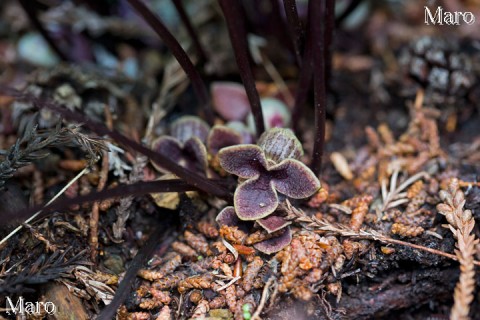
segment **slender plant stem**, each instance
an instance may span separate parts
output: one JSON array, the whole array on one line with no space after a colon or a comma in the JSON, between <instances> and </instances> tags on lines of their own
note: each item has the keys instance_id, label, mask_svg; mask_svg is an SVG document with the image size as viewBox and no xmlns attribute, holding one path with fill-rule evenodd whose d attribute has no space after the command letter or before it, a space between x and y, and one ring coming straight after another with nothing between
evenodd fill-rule
<instances>
[{"instance_id":1,"label":"slender plant stem","mask_svg":"<svg viewBox=\"0 0 480 320\"><path fill-rule=\"evenodd\" d=\"M37 98L29 94L22 93L15 89L3 86L0 86L0 92L1 92L32 103L37 109L44 109L46 108L59 114L66 119L73 122L82 123L87 127L100 136L108 135L118 143L125 145L146 156L177 176L182 179L188 184L209 194L226 199L231 199L231 193L225 188L219 184L208 179L192 171L180 166L169 158L168 155L163 155L152 150L130 139L114 130L110 130L103 124L93 121L89 118L77 112L69 110L60 106L51 100Z\"/></svg>"},{"instance_id":2,"label":"slender plant stem","mask_svg":"<svg viewBox=\"0 0 480 320\"><path fill-rule=\"evenodd\" d=\"M287 201L286 209L289 214L288 216L288 220L296 219L303 226L308 229L316 229L316 232L334 234L345 237L349 237L359 239L369 239L386 243L396 244L413 248L434 254L443 256L456 261L460 261L456 255L448 253L435 249L391 238L373 230L354 230L344 225L331 223L326 220L319 219L314 216L312 217L306 216L303 211L291 206L291 204ZM480 261L474 261L474 265L480 265Z\"/></svg>"},{"instance_id":3,"label":"slender plant stem","mask_svg":"<svg viewBox=\"0 0 480 320\"><path fill-rule=\"evenodd\" d=\"M205 83L200 75L200 74L184 50L176 39L168 30L161 20L140 0L127 0L139 15L141 15L150 26L160 37L165 43L189 78L199 101L203 108L206 117L209 123L213 125L214 116L209 104L209 100L207 88Z\"/></svg>"},{"instance_id":4,"label":"slender plant stem","mask_svg":"<svg viewBox=\"0 0 480 320\"><path fill-rule=\"evenodd\" d=\"M325 29L326 7L324 1L309 0L308 9L311 14L312 19L310 24L310 30L309 39L312 43L313 63L314 95L315 121L315 131L313 155L311 166L314 173L318 176L321 170L325 133L326 109L326 81L325 44L325 36L324 27Z\"/></svg>"},{"instance_id":5,"label":"slender plant stem","mask_svg":"<svg viewBox=\"0 0 480 320\"><path fill-rule=\"evenodd\" d=\"M110 304L104 308L96 318L98 320L107 320L114 319L118 309L124 302L130 293L131 292L131 288L139 270L144 266L147 261L155 252L158 256L162 256L167 250L172 242L174 241L175 235L167 223L166 224L162 218L162 223L157 226L156 227L145 244L140 249L132 261L121 282ZM164 212L164 215L168 216L168 212ZM155 250L159 247L160 247L156 252Z\"/></svg>"},{"instance_id":6,"label":"slender plant stem","mask_svg":"<svg viewBox=\"0 0 480 320\"><path fill-rule=\"evenodd\" d=\"M192 40L194 46L201 61L206 62L207 60L207 56L198 36L188 15L184 7L182 0L172 0L175 7L189 35Z\"/></svg>"},{"instance_id":7,"label":"slender plant stem","mask_svg":"<svg viewBox=\"0 0 480 320\"><path fill-rule=\"evenodd\" d=\"M313 62L312 43L308 39L305 48L298 83L295 96L295 103L292 112L292 126L295 133L298 137L301 137L300 126L300 119L302 118L304 107L307 101L308 95L311 88L313 75ZM311 19L309 17L307 25L307 38L310 39L309 36L310 32L309 27Z\"/></svg>"},{"instance_id":8,"label":"slender plant stem","mask_svg":"<svg viewBox=\"0 0 480 320\"><path fill-rule=\"evenodd\" d=\"M56 42L55 42L39 20L36 14L35 6L28 0L18 0L20 4L26 13L29 19L32 24L38 31L61 60L66 62L70 61L69 57L59 48Z\"/></svg>"},{"instance_id":9,"label":"slender plant stem","mask_svg":"<svg viewBox=\"0 0 480 320\"><path fill-rule=\"evenodd\" d=\"M227 0L219 0L220 6L224 14L235 56L241 78L247 93L255 123L257 136L259 136L263 133L265 129L259 94L256 88L252 70L250 64L248 52L248 47L245 28L243 21L239 16L241 9L239 2L235 0L231 1Z\"/></svg>"},{"instance_id":10,"label":"slender plant stem","mask_svg":"<svg viewBox=\"0 0 480 320\"><path fill-rule=\"evenodd\" d=\"M331 76L332 64L332 50L333 34L335 27L335 0L326 0L325 19L324 37L325 41L325 49L324 53L325 57L325 70L326 68L325 74L326 88L330 87L329 85Z\"/></svg>"},{"instance_id":11,"label":"slender plant stem","mask_svg":"<svg viewBox=\"0 0 480 320\"><path fill-rule=\"evenodd\" d=\"M286 24L282 15L282 11L281 6L278 0L270 0L271 12L269 15L270 25L272 29L271 31L274 36L278 39L279 43L284 46L293 54L295 54L295 48L292 39L288 37L289 31L287 23Z\"/></svg>"},{"instance_id":12,"label":"slender plant stem","mask_svg":"<svg viewBox=\"0 0 480 320\"><path fill-rule=\"evenodd\" d=\"M127 184L120 185L114 188L107 189L100 191L94 191L88 194L71 198L67 198L55 201L51 201L47 204L38 205L15 212L2 212L2 219L13 218L17 219L19 218L28 217L37 212L41 211L41 214L36 216L42 216L47 213L53 211L58 211L67 209L75 205L82 205L82 204L114 198L130 196L139 196L151 193L196 191L198 189L187 184L184 181L177 179L171 180L164 180L141 182L125 185Z\"/></svg>"},{"instance_id":13,"label":"slender plant stem","mask_svg":"<svg viewBox=\"0 0 480 320\"><path fill-rule=\"evenodd\" d=\"M264 308L268 298L270 294L269 295L270 288L273 284L273 286L278 286L278 283L274 280L276 280L274 276L271 276L267 281L263 289L259 305L254 313L251 318L253 320L259 320L261 319L260 315Z\"/></svg>"},{"instance_id":14,"label":"slender plant stem","mask_svg":"<svg viewBox=\"0 0 480 320\"><path fill-rule=\"evenodd\" d=\"M381 242L387 243L396 244L409 247L427 252L437 255L438 255L457 261L459 261L457 256L443 251L423 246L396 239L386 237L378 236L379 237L374 237L372 238L376 239ZM480 266L480 262L475 260L474 259L473 264Z\"/></svg>"},{"instance_id":15,"label":"slender plant stem","mask_svg":"<svg viewBox=\"0 0 480 320\"><path fill-rule=\"evenodd\" d=\"M283 0L284 8L286 14L287 22L287 26L291 37L293 42L296 58L298 66L301 66L302 61L301 52L303 46L304 38L304 31L297 12L296 0Z\"/></svg>"},{"instance_id":16,"label":"slender plant stem","mask_svg":"<svg viewBox=\"0 0 480 320\"><path fill-rule=\"evenodd\" d=\"M50 200L44 205L33 208L22 210L22 212L28 210L29 212L22 214L19 212L15 212L14 214L4 213L2 211L2 217L5 221L20 220L25 220L24 224L27 224L40 215L44 206L48 206L52 203L59 197L74 183L82 176L89 171L87 166L87 168L85 168L79 173L70 181ZM20 225L16 228L0 241L0 245L1 245L15 234L22 229L23 225Z\"/></svg>"}]
</instances>

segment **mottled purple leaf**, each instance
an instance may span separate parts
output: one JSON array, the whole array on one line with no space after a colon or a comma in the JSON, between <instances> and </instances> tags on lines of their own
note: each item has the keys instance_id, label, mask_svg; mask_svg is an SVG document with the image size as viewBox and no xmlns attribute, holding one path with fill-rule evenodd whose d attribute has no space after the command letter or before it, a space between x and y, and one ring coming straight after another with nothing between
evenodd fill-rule
<instances>
[{"instance_id":1,"label":"mottled purple leaf","mask_svg":"<svg viewBox=\"0 0 480 320\"><path fill-rule=\"evenodd\" d=\"M272 213L278 207L278 199L277 194L269 180L260 176L260 178L247 180L238 186L235 192L234 199L235 210L238 216L242 220L255 220L263 218Z\"/></svg>"},{"instance_id":2,"label":"mottled purple leaf","mask_svg":"<svg viewBox=\"0 0 480 320\"><path fill-rule=\"evenodd\" d=\"M215 110L221 117L228 121L235 120L243 121L250 110L250 104L244 87L242 84L231 82L214 82L211 86L212 103Z\"/></svg>"},{"instance_id":3,"label":"mottled purple leaf","mask_svg":"<svg viewBox=\"0 0 480 320\"><path fill-rule=\"evenodd\" d=\"M169 136L162 136L153 141L152 145L152 149L157 152L165 156L167 156L173 161L179 163L182 158L182 146L180 142L174 138ZM160 172L168 172L159 165L152 161L153 166Z\"/></svg>"},{"instance_id":4,"label":"mottled purple leaf","mask_svg":"<svg viewBox=\"0 0 480 320\"><path fill-rule=\"evenodd\" d=\"M186 141L183 150L183 156L185 163L185 167L191 170L203 173L205 173L208 166L207 152L205 147L198 137L193 137Z\"/></svg>"},{"instance_id":5,"label":"mottled purple leaf","mask_svg":"<svg viewBox=\"0 0 480 320\"><path fill-rule=\"evenodd\" d=\"M239 220L233 206L227 206L221 211L219 213L216 218L216 222L221 226L225 225L228 226L235 226L239 224Z\"/></svg>"},{"instance_id":6,"label":"mottled purple leaf","mask_svg":"<svg viewBox=\"0 0 480 320\"><path fill-rule=\"evenodd\" d=\"M266 254L270 254L275 253L281 250L291 243L292 237L291 231L289 227L286 227L284 232L280 235L277 237L266 240L258 243L254 245L254 248Z\"/></svg>"},{"instance_id":7,"label":"mottled purple leaf","mask_svg":"<svg viewBox=\"0 0 480 320\"><path fill-rule=\"evenodd\" d=\"M272 177L272 182L276 190L292 198L299 199L306 198L314 194L320 187L320 182L313 172L304 164L297 160L291 159L287 159L276 165L270 168L270 174Z\"/></svg>"},{"instance_id":8,"label":"mottled purple leaf","mask_svg":"<svg viewBox=\"0 0 480 320\"><path fill-rule=\"evenodd\" d=\"M208 150L211 155L216 155L220 149L225 147L237 145L242 143L242 137L234 130L225 126L217 125L213 127L208 136L207 141Z\"/></svg>"},{"instance_id":9,"label":"mottled purple leaf","mask_svg":"<svg viewBox=\"0 0 480 320\"><path fill-rule=\"evenodd\" d=\"M251 144L255 141L252 133L244 123L239 121L231 121L226 124L227 127L232 129L239 133L242 138L242 143L247 144Z\"/></svg>"},{"instance_id":10,"label":"mottled purple leaf","mask_svg":"<svg viewBox=\"0 0 480 320\"><path fill-rule=\"evenodd\" d=\"M303 155L303 148L300 142L295 135L292 130L284 128L273 128L263 133L260 137L257 144L264 150L266 158L272 160L277 163L289 158L298 159Z\"/></svg>"},{"instance_id":11,"label":"mottled purple leaf","mask_svg":"<svg viewBox=\"0 0 480 320\"><path fill-rule=\"evenodd\" d=\"M218 155L221 167L226 171L245 179L256 177L266 170L266 160L263 151L257 145L239 145L223 148L219 151Z\"/></svg>"},{"instance_id":12,"label":"mottled purple leaf","mask_svg":"<svg viewBox=\"0 0 480 320\"><path fill-rule=\"evenodd\" d=\"M188 140L193 137L199 138L201 142L205 143L210 129L209 125L204 121L198 117L194 116L183 116L172 123L170 130L170 135L175 138L184 143Z\"/></svg>"},{"instance_id":13,"label":"mottled purple leaf","mask_svg":"<svg viewBox=\"0 0 480 320\"><path fill-rule=\"evenodd\" d=\"M262 219L255 221L269 233L272 233L281 229L291 224L291 222L286 220L282 217L274 214L272 214Z\"/></svg>"},{"instance_id":14,"label":"mottled purple leaf","mask_svg":"<svg viewBox=\"0 0 480 320\"><path fill-rule=\"evenodd\" d=\"M252 222L240 220L235 212L235 210L233 206L229 206L225 208L217 215L216 219L217 223L221 226L225 225L228 226L237 226L238 228L246 233L248 233L251 228L252 228L253 224Z\"/></svg>"}]
</instances>

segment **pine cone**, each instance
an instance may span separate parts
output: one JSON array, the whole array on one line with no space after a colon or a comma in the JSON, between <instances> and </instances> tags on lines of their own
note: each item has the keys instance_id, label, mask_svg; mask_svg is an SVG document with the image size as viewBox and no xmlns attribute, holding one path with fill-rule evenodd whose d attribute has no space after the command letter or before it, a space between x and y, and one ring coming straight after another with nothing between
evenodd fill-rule
<instances>
[{"instance_id":1,"label":"pine cone","mask_svg":"<svg viewBox=\"0 0 480 320\"><path fill-rule=\"evenodd\" d=\"M458 43L445 39L426 36L413 42L402 54L400 59L400 63L404 68L407 74L427 91L431 91L444 96L466 97L473 88L475 81L475 74L472 67L473 63L472 58L461 50Z\"/></svg>"}]
</instances>

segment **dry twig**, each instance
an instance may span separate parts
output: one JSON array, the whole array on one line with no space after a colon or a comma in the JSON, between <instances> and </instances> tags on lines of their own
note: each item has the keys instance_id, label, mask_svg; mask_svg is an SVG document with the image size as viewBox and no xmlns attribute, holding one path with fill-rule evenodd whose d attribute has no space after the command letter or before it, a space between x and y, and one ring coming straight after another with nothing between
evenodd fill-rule
<instances>
[{"instance_id":1,"label":"dry twig","mask_svg":"<svg viewBox=\"0 0 480 320\"><path fill-rule=\"evenodd\" d=\"M261 320L260 315L264 308L266 303L269 296L269 291L272 284L275 288L279 285L274 282L275 278L271 277L272 278L269 278L264 287L259 305L254 313L251 318L253 320Z\"/></svg>"},{"instance_id":2,"label":"dry twig","mask_svg":"<svg viewBox=\"0 0 480 320\"><path fill-rule=\"evenodd\" d=\"M368 239L390 244L395 244L409 247L445 257L459 262L458 256L438 250L388 237L374 230L363 230L355 231L344 225L335 224L323 219L319 219L314 216L310 217L306 215L303 211L294 207L287 201L287 205L286 209L288 213L287 220L294 220L308 229L314 229L332 234L360 239ZM472 264L480 266L480 262L473 259Z\"/></svg>"}]
</instances>

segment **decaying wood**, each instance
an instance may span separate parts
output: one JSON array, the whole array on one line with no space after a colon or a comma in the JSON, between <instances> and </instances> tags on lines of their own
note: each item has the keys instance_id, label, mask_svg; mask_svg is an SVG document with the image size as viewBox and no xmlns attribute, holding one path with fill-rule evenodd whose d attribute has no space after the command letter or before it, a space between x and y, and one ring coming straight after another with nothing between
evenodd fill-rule
<instances>
[{"instance_id":1,"label":"decaying wood","mask_svg":"<svg viewBox=\"0 0 480 320\"><path fill-rule=\"evenodd\" d=\"M50 284L46 287L44 292L45 300L53 303L56 307L55 318L59 320L66 320L73 319L86 320L90 318L81 299L69 291L67 287L62 284L56 283L55 282Z\"/></svg>"}]
</instances>

